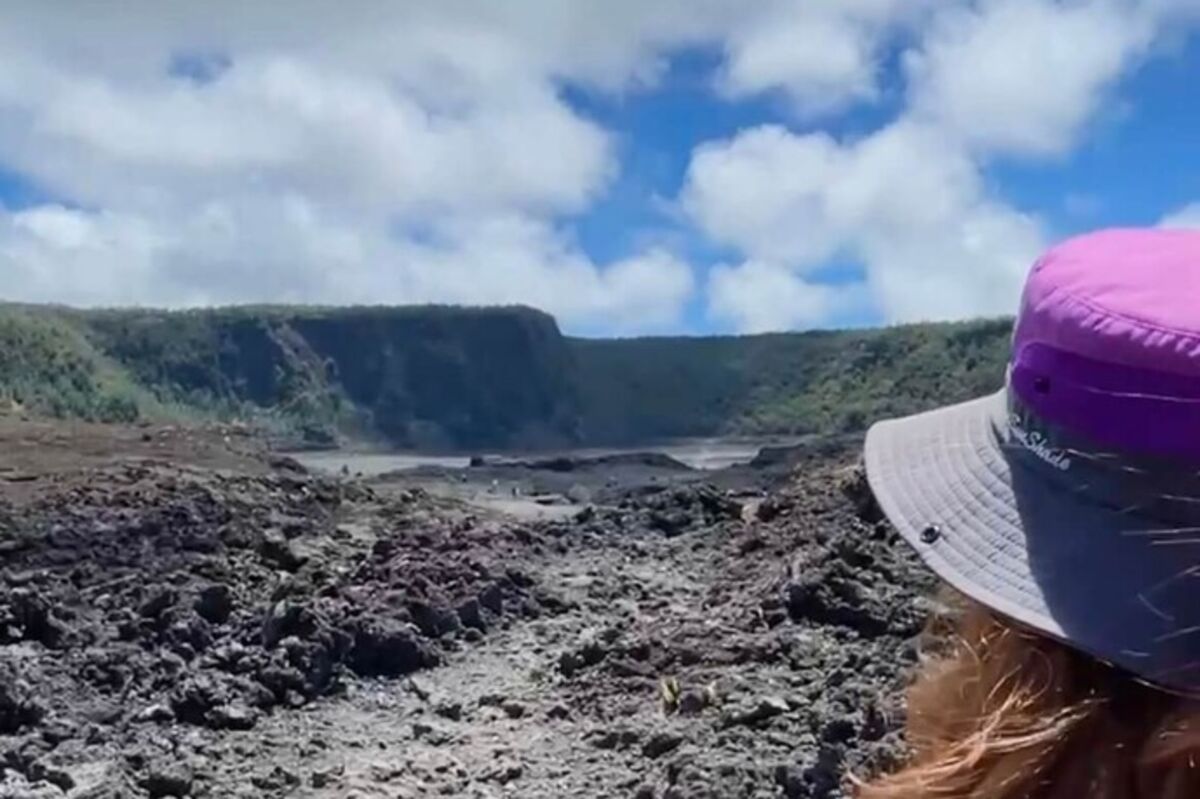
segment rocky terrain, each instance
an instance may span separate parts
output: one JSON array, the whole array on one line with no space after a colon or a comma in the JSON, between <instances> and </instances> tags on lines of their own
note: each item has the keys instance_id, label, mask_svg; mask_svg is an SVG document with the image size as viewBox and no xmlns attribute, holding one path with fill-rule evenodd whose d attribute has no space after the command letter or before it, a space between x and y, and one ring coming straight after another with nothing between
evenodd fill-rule
<instances>
[{"instance_id":1,"label":"rocky terrain","mask_svg":"<svg viewBox=\"0 0 1200 799\"><path fill-rule=\"evenodd\" d=\"M900 690L915 653L931 581L874 510L851 448L836 447L734 474L696 474L662 463L663 474L621 478L621 464L557 518L526 519L431 493L418 481L395 475L369 480L317 475L220 431L195 436L145 429L103 434L16 426L0 432L25 459L0 475L0 797L431 797L840 797L847 773L868 774L902 754ZM563 472L560 464L515 465L523 471Z\"/></svg>"}]
</instances>

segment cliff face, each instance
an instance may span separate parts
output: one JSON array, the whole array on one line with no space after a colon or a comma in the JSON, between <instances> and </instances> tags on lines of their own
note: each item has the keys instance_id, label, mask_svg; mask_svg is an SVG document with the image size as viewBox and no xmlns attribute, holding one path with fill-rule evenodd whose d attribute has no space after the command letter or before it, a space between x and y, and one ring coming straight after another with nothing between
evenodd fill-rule
<instances>
[{"instance_id":1,"label":"cliff face","mask_svg":"<svg viewBox=\"0 0 1200 799\"><path fill-rule=\"evenodd\" d=\"M351 439L393 446L438 449L521 448L638 443L660 438L730 434L813 433L862 429L872 419L978 395L1001 385L1010 325L1007 320L860 331L701 338L656 338L606 341L565 339L551 316L525 308L237 308L182 312L96 311L0 306L0 399L31 412L126 421L141 416L242 419L288 440L322 444Z\"/></svg>"},{"instance_id":2,"label":"cliff face","mask_svg":"<svg viewBox=\"0 0 1200 799\"><path fill-rule=\"evenodd\" d=\"M286 435L293 434L313 443L327 443L342 435L400 446L438 448L563 446L578 442L571 354L552 317L525 308L465 309L432 307L333 309L238 308L187 312L127 311L55 312L54 321L73 330L165 408L228 417L249 417Z\"/></svg>"},{"instance_id":3,"label":"cliff face","mask_svg":"<svg viewBox=\"0 0 1200 799\"><path fill-rule=\"evenodd\" d=\"M367 425L391 442L423 446L551 446L578 443L578 434L570 352L552 317L525 309L497 311L400 312L384 310L337 314L300 316L289 321L288 328L325 367L325 378L355 407L367 415Z\"/></svg>"}]
</instances>

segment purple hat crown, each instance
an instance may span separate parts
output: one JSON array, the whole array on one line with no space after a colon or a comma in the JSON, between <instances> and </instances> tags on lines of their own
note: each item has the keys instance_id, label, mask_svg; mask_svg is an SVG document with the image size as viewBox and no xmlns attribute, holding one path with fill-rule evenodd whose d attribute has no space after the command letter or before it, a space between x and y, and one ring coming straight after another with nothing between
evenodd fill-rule
<instances>
[{"instance_id":1,"label":"purple hat crown","mask_svg":"<svg viewBox=\"0 0 1200 799\"><path fill-rule=\"evenodd\" d=\"M1121 454L1162 458L1200 464L1200 231L1120 229L1099 232L1069 240L1046 253L1036 264L1026 284L1014 336L1009 388L1015 399L1041 421Z\"/></svg>"}]
</instances>

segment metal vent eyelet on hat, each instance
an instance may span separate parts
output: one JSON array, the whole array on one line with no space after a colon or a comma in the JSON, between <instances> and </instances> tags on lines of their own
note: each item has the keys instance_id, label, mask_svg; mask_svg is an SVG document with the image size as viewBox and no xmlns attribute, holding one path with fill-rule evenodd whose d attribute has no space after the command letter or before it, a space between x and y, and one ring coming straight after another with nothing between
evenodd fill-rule
<instances>
[{"instance_id":1,"label":"metal vent eyelet on hat","mask_svg":"<svg viewBox=\"0 0 1200 799\"><path fill-rule=\"evenodd\" d=\"M923 543L930 544L935 543L941 537L942 531L940 526L936 524L929 524L920 532L920 538Z\"/></svg>"},{"instance_id":2,"label":"metal vent eyelet on hat","mask_svg":"<svg viewBox=\"0 0 1200 799\"><path fill-rule=\"evenodd\" d=\"M1043 375L1039 375L1033 378L1033 387L1036 392L1043 394L1048 394L1051 387L1051 382L1048 376Z\"/></svg>"}]
</instances>

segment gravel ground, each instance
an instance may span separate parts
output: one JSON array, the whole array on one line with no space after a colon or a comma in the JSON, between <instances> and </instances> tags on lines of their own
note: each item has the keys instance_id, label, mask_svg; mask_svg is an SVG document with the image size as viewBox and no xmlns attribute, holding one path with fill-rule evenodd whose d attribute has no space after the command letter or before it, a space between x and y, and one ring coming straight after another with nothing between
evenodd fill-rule
<instances>
[{"instance_id":1,"label":"gravel ground","mask_svg":"<svg viewBox=\"0 0 1200 799\"><path fill-rule=\"evenodd\" d=\"M444 496L396 475L366 482L317 475L216 433L163 448L155 430L113 437L112 452L70 465L71 436L60 431L53 467L41 469L33 454L0 485L0 797L326 796L331 797L841 797L847 772L869 773L902 754L900 691L914 656L932 582L871 506L851 453L837 447L773 463L774 472L706 473L615 463L581 469L593 482L566 511L547 518L519 517Z\"/></svg>"}]
</instances>

